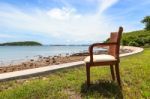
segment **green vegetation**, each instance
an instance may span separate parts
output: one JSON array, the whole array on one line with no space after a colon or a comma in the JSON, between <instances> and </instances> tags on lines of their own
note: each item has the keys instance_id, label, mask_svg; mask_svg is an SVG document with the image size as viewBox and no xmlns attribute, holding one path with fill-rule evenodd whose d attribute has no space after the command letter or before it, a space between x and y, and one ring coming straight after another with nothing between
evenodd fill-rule
<instances>
[{"instance_id":1,"label":"green vegetation","mask_svg":"<svg viewBox=\"0 0 150 99\"><path fill-rule=\"evenodd\" d=\"M144 30L139 30L141 31L136 31L125 33L123 34L122 41L122 45L137 46L142 46L146 47L150 46L150 31Z\"/></svg>"},{"instance_id":2,"label":"green vegetation","mask_svg":"<svg viewBox=\"0 0 150 99\"><path fill-rule=\"evenodd\" d=\"M144 17L144 18L141 22L145 24L145 30L150 30L150 16L148 16Z\"/></svg>"},{"instance_id":3,"label":"green vegetation","mask_svg":"<svg viewBox=\"0 0 150 99\"><path fill-rule=\"evenodd\" d=\"M122 45L129 46L137 46L141 47L139 46L144 47L150 47L150 31L144 30L138 30L140 31L136 31L125 33L123 33L121 41ZM103 42L108 42L109 40L109 38L105 41Z\"/></svg>"},{"instance_id":4,"label":"green vegetation","mask_svg":"<svg viewBox=\"0 0 150 99\"><path fill-rule=\"evenodd\" d=\"M121 90L118 86L116 82L111 82L110 68L108 67L99 67L91 68L91 80L92 84L90 88L88 90L85 83L86 79L85 67L84 66L68 69L57 71L48 75L32 78L25 80L17 80L6 82L0 82L0 99L69 99L77 99L75 98L80 99L80 98L87 99L102 99L106 98L113 99L141 99L145 98L146 99L150 99L150 60L149 62L150 54L150 48L145 48L144 52L134 55L122 58L121 57L120 70L123 88L121 92Z\"/></svg>"},{"instance_id":5,"label":"green vegetation","mask_svg":"<svg viewBox=\"0 0 150 99\"><path fill-rule=\"evenodd\" d=\"M150 45L150 16L148 16L144 17L144 18L141 22L145 24L145 30L135 31L123 34L122 43L123 45L136 46L140 46L149 47Z\"/></svg>"},{"instance_id":6,"label":"green vegetation","mask_svg":"<svg viewBox=\"0 0 150 99\"><path fill-rule=\"evenodd\" d=\"M4 43L0 44L0 46L38 46L43 45L39 43L34 41L25 41L23 42L14 42Z\"/></svg>"}]
</instances>

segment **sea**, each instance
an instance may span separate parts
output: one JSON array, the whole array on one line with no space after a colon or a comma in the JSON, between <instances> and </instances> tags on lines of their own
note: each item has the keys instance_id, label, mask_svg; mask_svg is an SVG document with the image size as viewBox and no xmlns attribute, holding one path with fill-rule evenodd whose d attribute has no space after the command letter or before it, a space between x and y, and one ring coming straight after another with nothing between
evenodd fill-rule
<instances>
[{"instance_id":1,"label":"sea","mask_svg":"<svg viewBox=\"0 0 150 99\"><path fill-rule=\"evenodd\" d=\"M0 66L15 64L16 63L25 61L29 60L33 58L37 58L39 56L47 57L48 56L62 55L67 55L65 54L69 55L75 53L84 52L88 50L88 46L0 46Z\"/></svg>"},{"instance_id":2,"label":"sea","mask_svg":"<svg viewBox=\"0 0 150 99\"><path fill-rule=\"evenodd\" d=\"M38 59L40 55L41 56L43 57L54 56L61 56L59 55L63 56L70 55L75 53L79 53L86 52L88 51L88 47L90 46L83 45L85 46L79 45L72 45L74 46L70 45L66 46L67 45L61 46L53 46L55 45L51 46L46 45L44 46L0 46L0 67L5 66L9 66L20 63L31 60L32 59ZM106 50L104 49L100 49L100 47L98 50ZM96 50L98 49L94 49Z\"/></svg>"}]
</instances>

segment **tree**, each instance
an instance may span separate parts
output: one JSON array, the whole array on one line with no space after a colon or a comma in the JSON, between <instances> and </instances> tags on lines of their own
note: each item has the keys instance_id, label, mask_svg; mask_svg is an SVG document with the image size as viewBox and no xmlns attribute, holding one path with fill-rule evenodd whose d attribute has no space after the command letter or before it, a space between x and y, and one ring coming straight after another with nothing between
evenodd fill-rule
<instances>
[{"instance_id":1,"label":"tree","mask_svg":"<svg viewBox=\"0 0 150 99\"><path fill-rule=\"evenodd\" d=\"M150 16L148 16L144 17L144 18L141 22L145 24L145 30L150 30Z\"/></svg>"}]
</instances>

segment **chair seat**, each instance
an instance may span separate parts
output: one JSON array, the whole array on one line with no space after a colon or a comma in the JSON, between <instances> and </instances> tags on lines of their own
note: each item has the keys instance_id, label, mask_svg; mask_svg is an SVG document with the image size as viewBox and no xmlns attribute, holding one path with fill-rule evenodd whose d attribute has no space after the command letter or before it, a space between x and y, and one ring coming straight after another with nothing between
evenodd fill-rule
<instances>
[{"instance_id":1,"label":"chair seat","mask_svg":"<svg viewBox=\"0 0 150 99\"><path fill-rule=\"evenodd\" d=\"M100 54L102 55L93 55L93 62L103 62L112 61L116 61L116 58L113 56L105 54ZM90 61L90 56L87 56L84 60L85 63L89 63Z\"/></svg>"}]
</instances>

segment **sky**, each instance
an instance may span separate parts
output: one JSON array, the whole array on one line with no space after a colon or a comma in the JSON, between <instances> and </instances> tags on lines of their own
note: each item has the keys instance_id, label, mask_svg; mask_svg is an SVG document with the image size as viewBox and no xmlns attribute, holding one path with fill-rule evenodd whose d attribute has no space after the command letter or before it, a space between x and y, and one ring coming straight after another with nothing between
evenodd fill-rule
<instances>
[{"instance_id":1,"label":"sky","mask_svg":"<svg viewBox=\"0 0 150 99\"><path fill-rule=\"evenodd\" d=\"M21 41L37 41L43 44L90 44L96 42L101 42L108 38L111 32L118 31L118 26L123 26L125 32L131 31L140 30L144 28L144 24L141 23L141 21L145 16L150 15L150 0L0 0L0 43L8 42Z\"/></svg>"}]
</instances>

